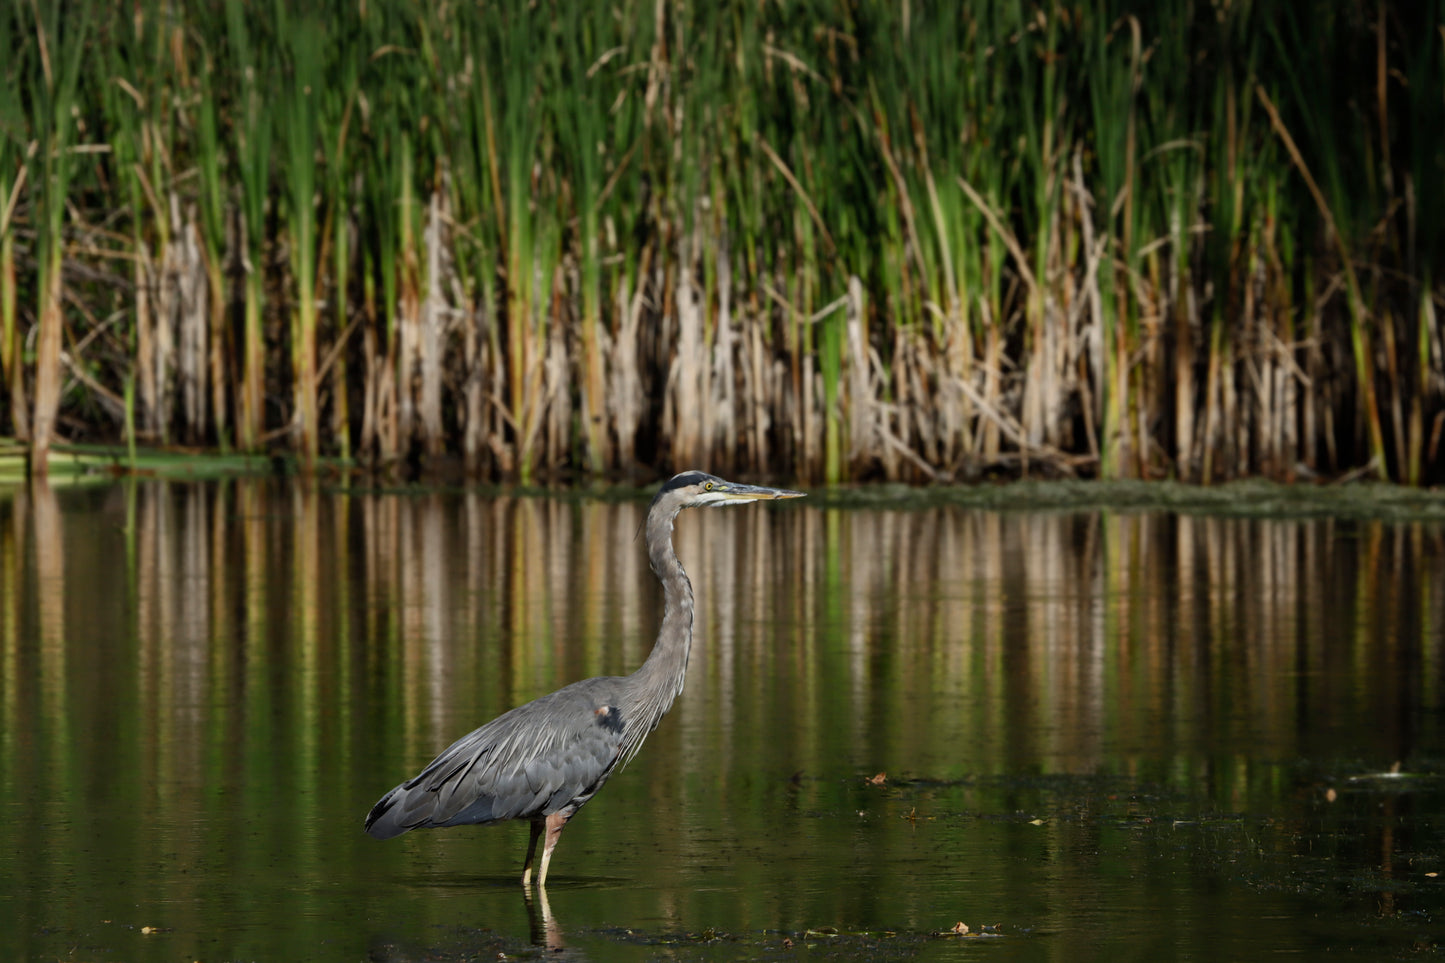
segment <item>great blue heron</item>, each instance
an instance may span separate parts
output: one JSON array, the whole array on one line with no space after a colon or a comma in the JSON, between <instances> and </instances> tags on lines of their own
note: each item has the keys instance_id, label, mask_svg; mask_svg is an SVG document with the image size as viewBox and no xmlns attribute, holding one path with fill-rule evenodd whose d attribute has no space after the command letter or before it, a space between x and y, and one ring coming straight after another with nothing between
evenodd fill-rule
<instances>
[{"instance_id":1,"label":"great blue heron","mask_svg":"<svg viewBox=\"0 0 1445 963\"><path fill-rule=\"evenodd\" d=\"M388 792L369 812L364 826L371 836L382 840L416 829L528 819L531 829L521 885L529 886L538 838L546 834L536 885L544 888L551 855L568 820L595 794L614 771L632 758L683 689L691 642L694 599L690 583L672 548L674 518L685 508L800 497L802 492L740 484L693 470L668 479L653 499L646 518L646 541L651 567L664 586L664 616L654 647L642 666L630 676L587 678L507 712L456 741L416 776Z\"/></svg>"}]
</instances>

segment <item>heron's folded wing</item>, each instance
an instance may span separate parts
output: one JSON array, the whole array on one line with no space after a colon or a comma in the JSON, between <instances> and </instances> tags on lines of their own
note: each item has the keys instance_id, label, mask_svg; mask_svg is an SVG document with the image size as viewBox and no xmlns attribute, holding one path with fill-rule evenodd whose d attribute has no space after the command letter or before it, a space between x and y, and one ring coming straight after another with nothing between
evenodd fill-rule
<instances>
[{"instance_id":1,"label":"heron's folded wing","mask_svg":"<svg viewBox=\"0 0 1445 963\"><path fill-rule=\"evenodd\" d=\"M431 823L487 822L551 814L575 799L588 799L612 769L620 752L624 728L619 709L598 700L613 694L608 687L593 684L609 680L588 680L512 710L459 741L433 764L435 801Z\"/></svg>"}]
</instances>

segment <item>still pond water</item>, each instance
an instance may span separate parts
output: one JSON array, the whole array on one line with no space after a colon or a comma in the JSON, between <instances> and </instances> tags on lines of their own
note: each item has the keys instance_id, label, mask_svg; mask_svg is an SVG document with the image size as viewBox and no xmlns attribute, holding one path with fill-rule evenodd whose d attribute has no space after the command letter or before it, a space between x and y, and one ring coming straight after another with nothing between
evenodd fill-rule
<instances>
[{"instance_id":1,"label":"still pond water","mask_svg":"<svg viewBox=\"0 0 1445 963\"><path fill-rule=\"evenodd\" d=\"M360 829L370 804L458 736L509 707L584 676L628 673L648 654L662 604L637 534L647 501L449 493L360 493L235 481L211 485L154 483L0 493L0 959L142 961L499 959L1242 959L1348 951L1375 959L1436 955L1445 938L1445 702L1445 525L1322 517L1234 518L1145 511L1015 511L946 506L848 508L810 501L684 513L676 547L697 588L697 638L686 691L640 754L571 823L554 858L546 905L525 900L517 881L527 833L522 825L412 833L383 844Z\"/></svg>"}]
</instances>

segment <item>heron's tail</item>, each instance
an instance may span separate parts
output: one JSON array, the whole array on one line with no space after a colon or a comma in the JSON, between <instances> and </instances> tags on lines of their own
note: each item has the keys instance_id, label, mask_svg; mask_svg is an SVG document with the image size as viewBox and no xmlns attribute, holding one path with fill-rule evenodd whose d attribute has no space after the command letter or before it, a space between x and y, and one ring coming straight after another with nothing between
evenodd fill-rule
<instances>
[{"instance_id":1,"label":"heron's tail","mask_svg":"<svg viewBox=\"0 0 1445 963\"><path fill-rule=\"evenodd\" d=\"M404 783L391 790L376 803L367 815L365 822L365 831L376 839L388 839L400 835L415 827L416 823L406 824L402 822L405 807L398 807L397 803L406 797L406 788Z\"/></svg>"}]
</instances>

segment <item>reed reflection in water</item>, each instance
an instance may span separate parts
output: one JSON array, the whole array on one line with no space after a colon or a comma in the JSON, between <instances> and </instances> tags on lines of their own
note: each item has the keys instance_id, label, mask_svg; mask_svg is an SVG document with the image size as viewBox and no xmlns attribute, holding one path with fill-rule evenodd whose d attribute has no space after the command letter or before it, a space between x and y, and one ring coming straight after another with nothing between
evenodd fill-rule
<instances>
[{"instance_id":1,"label":"reed reflection in water","mask_svg":"<svg viewBox=\"0 0 1445 963\"><path fill-rule=\"evenodd\" d=\"M1220 946L1219 918L1236 919L1252 948L1309 949L1417 940L1443 847L1440 805L1442 539L1438 526L1320 519L1250 520L1155 513L841 509L807 505L684 514L675 541L697 591L696 640L687 690L640 755L570 826L548 886L561 927L593 957L646 957L615 932L779 934L820 926L926 934L961 919L1000 924L1015 944L1061 956L1125 945L1174 953ZM350 495L269 482L186 485L159 483L0 495L0 820L0 954L8 958L351 958L397 943L426 947L465 926L525 942L528 916L515 882L526 829L448 830L377 844L359 829L370 803L459 735L507 708L583 676L628 673L645 658L660 618L661 597L637 534L647 503L460 493ZM1397 763L1415 777L1403 791L1357 778Z\"/></svg>"}]
</instances>

